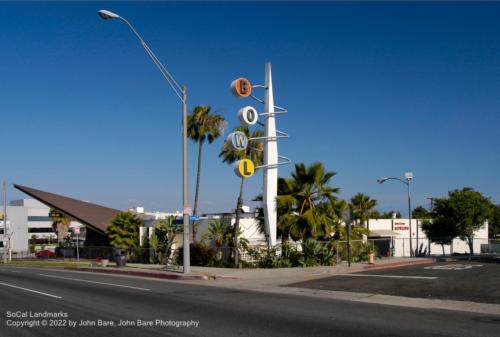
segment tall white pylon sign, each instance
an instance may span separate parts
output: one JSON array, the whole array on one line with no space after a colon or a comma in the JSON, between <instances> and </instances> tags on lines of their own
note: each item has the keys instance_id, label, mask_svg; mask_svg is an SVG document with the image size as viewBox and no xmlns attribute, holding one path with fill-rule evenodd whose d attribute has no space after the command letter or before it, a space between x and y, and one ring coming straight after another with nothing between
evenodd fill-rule
<instances>
[{"instance_id":1,"label":"tall white pylon sign","mask_svg":"<svg viewBox=\"0 0 500 337\"><path fill-rule=\"evenodd\" d=\"M257 113L256 109L250 106L242 107L238 113L238 117L242 125L247 126L258 124L264 127L264 137L249 138L248 140L260 141L264 142L263 165L257 166L254 169L263 169L263 205L266 233L271 246L276 245L277 221L277 213L276 206L278 175L278 165L290 163L289 159L278 154L277 142L278 138L288 138L287 134L276 129L275 115L288 112L283 108L274 105L273 87L271 69L271 64L267 62L265 70L265 85L258 85L252 86L246 78L240 78L232 82L231 86L233 94L239 98L250 97L259 102L264 104L264 113ZM252 88L264 88L265 92L263 101L252 95ZM258 116L265 117L265 123L258 122Z\"/></svg>"}]
</instances>

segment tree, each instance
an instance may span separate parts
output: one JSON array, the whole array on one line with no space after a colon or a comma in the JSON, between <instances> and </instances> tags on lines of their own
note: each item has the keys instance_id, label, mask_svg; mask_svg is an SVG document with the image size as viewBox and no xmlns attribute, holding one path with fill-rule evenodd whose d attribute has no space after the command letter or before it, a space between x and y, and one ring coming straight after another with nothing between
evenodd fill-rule
<instances>
[{"instance_id":1,"label":"tree","mask_svg":"<svg viewBox=\"0 0 500 337\"><path fill-rule=\"evenodd\" d=\"M218 258L221 259L222 255L222 247L226 244L229 234L230 236L231 231L230 227L223 221L219 219L210 222L208 229L208 232L203 235L203 239L213 241L217 249L218 253Z\"/></svg>"},{"instance_id":2,"label":"tree","mask_svg":"<svg viewBox=\"0 0 500 337\"><path fill-rule=\"evenodd\" d=\"M467 240L468 244L469 244L470 254L474 254L473 245L474 232L482 228L487 220L491 219L493 212L493 205L491 201L480 193L471 188L466 187L461 190L455 190L448 193L448 202L451 210L450 215L450 220L454 222L458 229L458 236L463 240Z\"/></svg>"},{"instance_id":3,"label":"tree","mask_svg":"<svg viewBox=\"0 0 500 337\"><path fill-rule=\"evenodd\" d=\"M53 230L56 232L57 236L58 246L62 246L67 235L71 222L71 218L55 209L51 208L49 212L50 219L51 217Z\"/></svg>"},{"instance_id":4,"label":"tree","mask_svg":"<svg viewBox=\"0 0 500 337\"><path fill-rule=\"evenodd\" d=\"M445 255L444 245L450 245L453 239L458 235L458 231L456 225L451 221L449 216L442 215L449 212L448 205L444 202L439 206L441 215L436 215L436 217L431 220L423 220L421 227L424 232L429 240L442 246L443 255ZM436 208L439 203L436 203Z\"/></svg>"},{"instance_id":5,"label":"tree","mask_svg":"<svg viewBox=\"0 0 500 337\"><path fill-rule=\"evenodd\" d=\"M377 204L377 200L373 199L366 195L359 193L351 198L351 206L353 213L355 219L359 220L360 224L366 226L368 234L369 235L369 218L370 213Z\"/></svg>"},{"instance_id":6,"label":"tree","mask_svg":"<svg viewBox=\"0 0 500 337\"><path fill-rule=\"evenodd\" d=\"M150 245L155 251L159 258L161 264L167 264L172 254L172 247L175 242L175 235L181 232L181 230L173 224L174 216L170 216L165 220L161 220L156 224L154 225L153 230L150 241Z\"/></svg>"},{"instance_id":7,"label":"tree","mask_svg":"<svg viewBox=\"0 0 500 337\"><path fill-rule=\"evenodd\" d=\"M399 211L389 211L381 214L380 217L382 219L392 219L394 213L396 214L396 218L399 219L403 217Z\"/></svg>"},{"instance_id":8,"label":"tree","mask_svg":"<svg viewBox=\"0 0 500 337\"><path fill-rule=\"evenodd\" d=\"M142 220L135 214L129 211L124 211L119 213L116 217L112 219L110 224L106 229L106 234L111 245L115 248L121 248L131 250L139 246L139 229L143 224Z\"/></svg>"},{"instance_id":9,"label":"tree","mask_svg":"<svg viewBox=\"0 0 500 337\"><path fill-rule=\"evenodd\" d=\"M412 210L412 218L415 219L425 220L430 218L430 214L427 210L427 209L422 206L419 206Z\"/></svg>"},{"instance_id":10,"label":"tree","mask_svg":"<svg viewBox=\"0 0 500 337\"><path fill-rule=\"evenodd\" d=\"M262 130L256 130L251 133L248 127L238 126L232 131L242 131L249 139L248 144L246 149L241 151L237 151L233 149L225 142L219 155L223 162L228 164L232 164L242 159L249 159L253 162L255 166L261 165L263 158L263 151L264 147L263 142L252 138L256 138L263 137L264 133ZM236 217L233 232L233 237L235 241L235 264L238 264L238 233L240 233L239 227L240 215L241 209L243 205L243 192L245 179L243 176L240 181L240 188L235 212Z\"/></svg>"},{"instance_id":11,"label":"tree","mask_svg":"<svg viewBox=\"0 0 500 337\"><path fill-rule=\"evenodd\" d=\"M198 205L200 184L201 172L202 150L204 142L206 141L210 144L216 139L223 134L223 131L226 124L224 117L216 114L210 114L211 110L211 106L196 106L191 114L187 117L187 127L188 137L192 140L198 143L198 154L197 173L193 213L197 215L198 209ZM193 223L192 233L194 242L196 239L197 227L195 222Z\"/></svg>"},{"instance_id":12,"label":"tree","mask_svg":"<svg viewBox=\"0 0 500 337\"><path fill-rule=\"evenodd\" d=\"M500 237L500 204L498 204L493 206L492 217L492 218L489 224L489 238L494 239Z\"/></svg>"},{"instance_id":13,"label":"tree","mask_svg":"<svg viewBox=\"0 0 500 337\"><path fill-rule=\"evenodd\" d=\"M381 214L378 210L372 210L369 214L369 219L373 219L377 220L381 218L382 215Z\"/></svg>"},{"instance_id":14,"label":"tree","mask_svg":"<svg viewBox=\"0 0 500 337\"><path fill-rule=\"evenodd\" d=\"M299 163L295 165L295 169L292 173L291 178L281 178L278 182L278 186L279 194L277 199L278 217L278 224L296 240L311 238L320 238L325 239L330 237L337 219L334 204L337 199L335 194L339 193L340 189L329 186L330 180L334 177L336 173L332 171L326 171L322 163L317 162L307 166L303 163ZM285 226L289 226L287 230Z\"/></svg>"}]
</instances>

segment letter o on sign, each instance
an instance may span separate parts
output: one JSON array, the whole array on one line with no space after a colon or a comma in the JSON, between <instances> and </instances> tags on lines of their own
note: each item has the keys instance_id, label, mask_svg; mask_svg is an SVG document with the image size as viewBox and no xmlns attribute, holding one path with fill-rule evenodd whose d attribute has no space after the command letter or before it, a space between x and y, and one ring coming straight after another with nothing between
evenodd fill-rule
<instances>
[{"instance_id":1,"label":"letter o on sign","mask_svg":"<svg viewBox=\"0 0 500 337\"><path fill-rule=\"evenodd\" d=\"M258 119L258 114L256 110L256 109L251 106L245 106L238 111L238 117L240 121L241 124L245 126L251 126L257 123Z\"/></svg>"},{"instance_id":2,"label":"letter o on sign","mask_svg":"<svg viewBox=\"0 0 500 337\"><path fill-rule=\"evenodd\" d=\"M239 98L244 98L250 96L252 89L252 88L251 84L249 80L245 78L238 78L231 83L231 88L234 95Z\"/></svg>"},{"instance_id":3,"label":"letter o on sign","mask_svg":"<svg viewBox=\"0 0 500 337\"><path fill-rule=\"evenodd\" d=\"M251 160L247 159L243 159L236 162L234 168L236 175L241 178L248 178L252 176L254 174L255 170L255 166L253 162Z\"/></svg>"}]
</instances>

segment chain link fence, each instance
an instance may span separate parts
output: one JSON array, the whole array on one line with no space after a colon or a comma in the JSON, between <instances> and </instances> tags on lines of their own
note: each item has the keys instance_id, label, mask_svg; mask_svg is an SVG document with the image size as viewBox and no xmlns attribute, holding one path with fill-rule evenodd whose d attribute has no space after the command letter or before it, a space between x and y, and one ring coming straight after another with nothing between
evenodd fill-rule
<instances>
[{"instance_id":1,"label":"chain link fence","mask_svg":"<svg viewBox=\"0 0 500 337\"><path fill-rule=\"evenodd\" d=\"M413 255L410 251L410 238L379 238L374 239L343 241L336 240L326 241L307 240L303 242L285 242L271 248L266 245L258 245L248 246L243 244L238 251L239 255L239 266L249 268L268 268L306 266L333 265L348 260L349 250L350 245L351 262L366 262L371 254L376 259L395 257L457 255L470 253L470 243L455 238L451 243L445 244L446 240L419 238L418 243L416 238L412 238L412 245ZM103 261L114 263L121 254L126 262L134 264L156 264L170 270L179 270L183 264L183 249L174 247L163 253L156 252L153 248L144 248L120 249L119 255L116 248L103 246L80 246L79 251L79 260L99 264ZM235 248L230 246L216 247L203 243L197 242L190 245L191 266L235 267ZM474 238L472 243L474 254L500 254L500 240L491 240L479 238ZM55 249L55 256L42 256L45 258L68 261L77 261L76 247L59 247ZM36 252L26 251L12 251L12 260L33 259L37 258ZM4 253L0 250L0 257Z\"/></svg>"}]
</instances>

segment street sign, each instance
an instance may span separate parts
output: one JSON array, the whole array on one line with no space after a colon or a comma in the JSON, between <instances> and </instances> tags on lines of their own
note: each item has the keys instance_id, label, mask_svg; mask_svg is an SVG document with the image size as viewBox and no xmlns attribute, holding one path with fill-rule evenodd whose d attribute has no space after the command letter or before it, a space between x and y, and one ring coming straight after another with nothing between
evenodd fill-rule
<instances>
[{"instance_id":1,"label":"street sign","mask_svg":"<svg viewBox=\"0 0 500 337\"><path fill-rule=\"evenodd\" d=\"M245 106L238 111L238 117L240 121L241 124L245 126L251 126L257 123L258 119L258 114L256 110L256 109L251 106Z\"/></svg>"},{"instance_id":2,"label":"street sign","mask_svg":"<svg viewBox=\"0 0 500 337\"><path fill-rule=\"evenodd\" d=\"M200 216L196 215L191 215L189 219L192 221L198 221L200 220Z\"/></svg>"},{"instance_id":3,"label":"street sign","mask_svg":"<svg viewBox=\"0 0 500 337\"><path fill-rule=\"evenodd\" d=\"M252 85L251 85L249 80L245 78L238 78L231 83L231 88L234 95L239 98L244 98L250 96L252 89Z\"/></svg>"},{"instance_id":4,"label":"street sign","mask_svg":"<svg viewBox=\"0 0 500 337\"><path fill-rule=\"evenodd\" d=\"M74 227L73 229L73 233L77 235L81 234L80 233L80 227Z\"/></svg>"},{"instance_id":5,"label":"street sign","mask_svg":"<svg viewBox=\"0 0 500 337\"><path fill-rule=\"evenodd\" d=\"M237 161L235 164L235 172L238 177L243 178L248 178L252 176L254 174L255 170L255 166L253 162L251 160L247 159L242 159L244 160Z\"/></svg>"},{"instance_id":6,"label":"street sign","mask_svg":"<svg viewBox=\"0 0 500 337\"><path fill-rule=\"evenodd\" d=\"M237 151L244 151L247 147L248 143L248 139L244 132L239 131L235 131L235 132L230 133L227 138L226 141L231 148Z\"/></svg>"},{"instance_id":7,"label":"street sign","mask_svg":"<svg viewBox=\"0 0 500 337\"><path fill-rule=\"evenodd\" d=\"M184 205L183 208L183 213L184 215L188 214L186 215L190 215L192 214L192 210L191 205Z\"/></svg>"}]
</instances>

